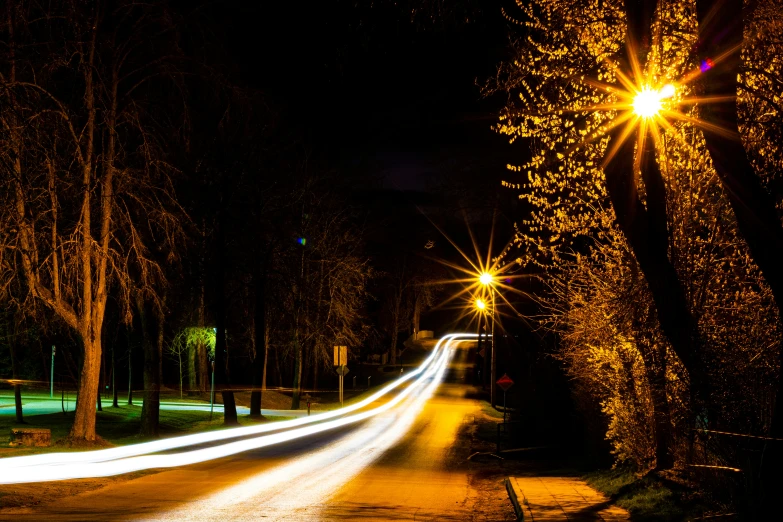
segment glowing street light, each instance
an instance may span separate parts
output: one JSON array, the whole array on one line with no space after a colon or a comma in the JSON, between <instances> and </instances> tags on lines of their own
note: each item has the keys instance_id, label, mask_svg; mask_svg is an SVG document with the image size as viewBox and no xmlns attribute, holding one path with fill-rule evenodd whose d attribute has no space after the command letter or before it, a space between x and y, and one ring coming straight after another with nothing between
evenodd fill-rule
<instances>
[{"instance_id":1,"label":"glowing street light","mask_svg":"<svg viewBox=\"0 0 783 522\"><path fill-rule=\"evenodd\" d=\"M494 385L496 377L496 355L494 335L495 327L495 290L493 286L494 278L490 272L482 271L478 279L480 284L489 289L491 300L490 312L491 318L491 333L490 350L491 354L490 367L490 402L493 407L495 406L495 390ZM487 306L482 300L477 300L476 305L481 311ZM481 301L481 307L479 307L479 301Z\"/></svg>"},{"instance_id":2,"label":"glowing street light","mask_svg":"<svg viewBox=\"0 0 783 522\"><path fill-rule=\"evenodd\" d=\"M475 300L475 306L478 310L482 311L485 310L486 306L486 304L481 298Z\"/></svg>"},{"instance_id":3,"label":"glowing street light","mask_svg":"<svg viewBox=\"0 0 783 522\"><path fill-rule=\"evenodd\" d=\"M676 91L672 84L667 84L659 90L652 89L648 86L644 86L635 96L633 102L633 109L636 114L643 118L651 118L657 115L663 108L663 100L672 97Z\"/></svg>"}]
</instances>

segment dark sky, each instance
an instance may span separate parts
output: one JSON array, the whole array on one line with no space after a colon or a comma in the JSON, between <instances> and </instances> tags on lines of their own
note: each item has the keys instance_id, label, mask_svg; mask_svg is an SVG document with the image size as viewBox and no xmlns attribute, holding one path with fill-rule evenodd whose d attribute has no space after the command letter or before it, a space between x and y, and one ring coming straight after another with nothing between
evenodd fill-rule
<instances>
[{"instance_id":1,"label":"dark sky","mask_svg":"<svg viewBox=\"0 0 783 522\"><path fill-rule=\"evenodd\" d=\"M328 0L304 2L237 2L228 13L227 29L243 80L260 89L289 122L295 122L308 148L333 169L358 164L386 177L386 186L410 190L424 190L434 177L469 175L494 184L502 175L512 153L504 139L491 131L499 100L482 100L476 82L489 76L506 53L508 37L499 2L471 0L446 2L425 0L405 2L389 0ZM432 7L442 4L453 7L440 12Z\"/></svg>"}]
</instances>

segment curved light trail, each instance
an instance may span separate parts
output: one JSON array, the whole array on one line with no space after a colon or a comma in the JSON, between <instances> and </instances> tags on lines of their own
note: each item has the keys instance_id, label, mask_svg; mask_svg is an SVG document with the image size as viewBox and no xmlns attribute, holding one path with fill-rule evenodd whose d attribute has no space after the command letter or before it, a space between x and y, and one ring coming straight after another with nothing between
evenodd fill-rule
<instances>
[{"instance_id":1,"label":"curved light trail","mask_svg":"<svg viewBox=\"0 0 783 522\"><path fill-rule=\"evenodd\" d=\"M13 472L0 474L0 483L8 484L13 483L49 481L113 475L146 469L181 466L219 458L299 438L361 421L387 411L418 389L445 367L448 361L450 343L460 337L471 338L477 334L450 334L441 338L431 354L419 368L396 380L365 399L352 405L310 417L278 422L273 424L232 429L186 436L117 448L87 452L46 454L0 460L0 470ZM233 442L213 447L167 455L150 455L156 452L266 432L286 430L282 432ZM376 408L351 416L335 419L367 406L401 385L419 375L413 383L388 402Z\"/></svg>"},{"instance_id":2,"label":"curved light trail","mask_svg":"<svg viewBox=\"0 0 783 522\"><path fill-rule=\"evenodd\" d=\"M272 469L262 471L205 497L185 504L173 510L148 516L144 520L183 522L205 520L253 519L253 514L263 512L265 520L273 521L333 519L323 516L320 510L341 487L363 471L405 436L438 386L447 367L443 364L435 375L423 388L409 396L392 410L374 417L360 427L332 442L294 458Z\"/></svg>"}]
</instances>

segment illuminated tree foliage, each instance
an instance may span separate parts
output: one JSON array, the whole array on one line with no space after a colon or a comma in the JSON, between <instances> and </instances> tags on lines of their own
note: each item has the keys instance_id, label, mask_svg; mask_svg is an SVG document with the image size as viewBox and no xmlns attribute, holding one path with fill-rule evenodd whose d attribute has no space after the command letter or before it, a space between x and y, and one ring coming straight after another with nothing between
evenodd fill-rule
<instances>
[{"instance_id":1,"label":"illuminated tree foliage","mask_svg":"<svg viewBox=\"0 0 783 522\"><path fill-rule=\"evenodd\" d=\"M713 428L760 434L769 433L780 346L779 308L738 223L724 180L715 173L705 133L709 128L710 100L699 100L703 88L694 72L709 69L697 53L699 29L696 2L659 1L648 34L638 46L646 51L637 74L629 73L626 56L626 3L617 0L585 2L576 10L571 2L556 0L519 1L516 13L505 13L522 35L514 44L514 59L501 65L486 92L506 91L510 98L495 129L512 141L524 140L533 150L530 161L509 167L511 175L503 185L516 191L530 213L517 226L515 257L519 263L547 271L552 289L543 321L562 336L562 357L582 393L592 396L607 416L608 433L618 460L630 460L643 469L661 465L667 457L681 464L692 418L689 367L705 372L699 385L710 393L696 420ZM781 5L772 1L748 13L738 102L742 139L758 175L780 206L780 101L783 90L780 41ZM612 162L623 163L641 206L630 213L644 213L662 241L663 261L673 267L695 330L694 360L682 361L659 317L660 307L636 243L617 211L617 196L610 197L607 182ZM621 74L657 85L672 83L677 87L656 126L630 133L622 147L616 147L629 114L623 100ZM658 212L664 223L654 223ZM642 241L660 241L651 235ZM641 135L648 138L642 149Z\"/></svg>"},{"instance_id":2,"label":"illuminated tree foliage","mask_svg":"<svg viewBox=\"0 0 783 522\"><path fill-rule=\"evenodd\" d=\"M214 359L214 354L216 338L215 329L207 327L186 327L176 334L167 347L167 353L177 361L179 373L180 395L183 395L184 373L188 369L183 365L188 362L189 356L195 352L197 346L204 346L208 354L210 359Z\"/></svg>"}]
</instances>

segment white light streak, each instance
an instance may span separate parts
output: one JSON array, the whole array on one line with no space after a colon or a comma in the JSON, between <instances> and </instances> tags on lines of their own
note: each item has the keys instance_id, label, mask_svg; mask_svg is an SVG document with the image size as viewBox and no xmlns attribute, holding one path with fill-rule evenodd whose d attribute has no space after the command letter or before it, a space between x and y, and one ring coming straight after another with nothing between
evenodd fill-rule
<instances>
[{"instance_id":1,"label":"white light streak","mask_svg":"<svg viewBox=\"0 0 783 522\"><path fill-rule=\"evenodd\" d=\"M47 481L114 475L145 469L180 466L220 458L242 452L288 441L364 420L390 409L423 384L447 363L449 343L458 337L476 337L476 334L450 334L440 339L430 355L419 368L396 380L360 402L343 408L313 416L270 424L204 433L117 448L87 452L46 454L0 460L0 484ZM288 431L233 442L214 447L168 455L150 455L155 452L284 429ZM358 414L328 421L367 406L423 372L422 376L384 405ZM445 340L446 348L440 349Z\"/></svg>"},{"instance_id":2,"label":"white light streak","mask_svg":"<svg viewBox=\"0 0 783 522\"><path fill-rule=\"evenodd\" d=\"M149 520L183 521L208 519L218 520L236 517L238 505L252 506L263 511L266 520L294 520L306 518L320 519L317 513L320 506L344 484L362 471L402 438L416 419L424 404L432 395L442 379L448 364L443 364L428 384L420 388L390 412L379 415L360 428L332 443L293 459L275 468L261 472L206 497L177 509L145 518ZM296 491L296 495L291 496L291 491Z\"/></svg>"}]
</instances>

